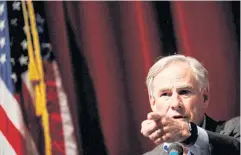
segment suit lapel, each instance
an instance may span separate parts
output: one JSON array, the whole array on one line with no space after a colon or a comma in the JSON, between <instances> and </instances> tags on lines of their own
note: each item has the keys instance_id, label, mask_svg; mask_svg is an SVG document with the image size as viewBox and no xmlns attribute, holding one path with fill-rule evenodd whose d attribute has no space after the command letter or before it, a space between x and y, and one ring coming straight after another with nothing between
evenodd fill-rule
<instances>
[{"instance_id":1,"label":"suit lapel","mask_svg":"<svg viewBox=\"0 0 241 155\"><path fill-rule=\"evenodd\" d=\"M206 119L206 123L204 129L214 132L220 132L222 129L222 125L220 126L219 124L221 123L214 120L205 114Z\"/></svg>"}]
</instances>

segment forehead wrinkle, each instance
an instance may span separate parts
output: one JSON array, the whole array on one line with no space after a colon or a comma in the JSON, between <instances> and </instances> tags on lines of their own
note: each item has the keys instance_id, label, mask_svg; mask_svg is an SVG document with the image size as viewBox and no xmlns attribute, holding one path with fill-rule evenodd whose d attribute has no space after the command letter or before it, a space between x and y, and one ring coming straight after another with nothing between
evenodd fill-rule
<instances>
[{"instance_id":1,"label":"forehead wrinkle","mask_svg":"<svg viewBox=\"0 0 241 155\"><path fill-rule=\"evenodd\" d=\"M156 90L156 92L160 93L162 91L169 91L174 89L172 88L179 89L189 89L194 90L196 87L196 80L193 74L188 65L184 64L185 65L179 64L175 64L165 68L156 75L152 80L153 84L152 89L153 87L153 91Z\"/></svg>"}]
</instances>

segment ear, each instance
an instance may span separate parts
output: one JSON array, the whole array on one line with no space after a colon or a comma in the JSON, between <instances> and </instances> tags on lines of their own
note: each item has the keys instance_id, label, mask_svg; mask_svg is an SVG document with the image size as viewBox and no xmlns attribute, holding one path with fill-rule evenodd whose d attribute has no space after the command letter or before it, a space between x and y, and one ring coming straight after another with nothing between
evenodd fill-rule
<instances>
[{"instance_id":1,"label":"ear","mask_svg":"<svg viewBox=\"0 0 241 155\"><path fill-rule=\"evenodd\" d=\"M209 92L207 88L203 90L203 98L204 108L207 108L209 104Z\"/></svg>"},{"instance_id":2,"label":"ear","mask_svg":"<svg viewBox=\"0 0 241 155\"><path fill-rule=\"evenodd\" d=\"M155 98L153 96L149 95L149 100L152 111L155 112L156 111Z\"/></svg>"}]
</instances>

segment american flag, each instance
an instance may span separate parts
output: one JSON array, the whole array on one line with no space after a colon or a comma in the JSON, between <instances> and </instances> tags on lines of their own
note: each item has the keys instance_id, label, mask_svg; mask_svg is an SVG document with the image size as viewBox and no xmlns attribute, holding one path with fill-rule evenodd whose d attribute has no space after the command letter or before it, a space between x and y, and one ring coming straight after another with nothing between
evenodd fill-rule
<instances>
[{"instance_id":1,"label":"american flag","mask_svg":"<svg viewBox=\"0 0 241 155\"><path fill-rule=\"evenodd\" d=\"M28 67L29 63L28 46L28 41L26 37L26 26L24 22L22 3L21 1L1 1L0 4L0 122L0 155L11 155L15 154L22 155L28 155L47 154L45 148L44 134L43 125L41 120L41 116L36 115L36 107L34 89L34 84L28 77L29 72ZM47 109L49 116L48 120L50 132L51 146L48 151L52 154L74 155L77 154L76 142L74 138L74 131L66 95L62 87L61 80L48 36L47 24L45 18L43 2L33 2L34 9L36 22L36 29L37 29L44 73L44 82L46 86L46 99Z\"/></svg>"},{"instance_id":2,"label":"american flag","mask_svg":"<svg viewBox=\"0 0 241 155\"><path fill-rule=\"evenodd\" d=\"M30 135L24 122L21 108L18 101L14 96L15 88L14 90L14 85L12 81L12 71L11 60L10 53L11 55L10 45L10 41L8 23L8 17L7 6L6 2L0 2L0 32L1 30L0 37L0 61L1 59L0 66L1 69L0 74L0 119L1 117L0 135L1 139L0 140L1 146L0 150L1 154L18 154L23 155L25 151L25 145L31 146L34 150L33 141ZM33 153L35 153L33 149ZM28 144L26 143L31 142Z\"/></svg>"}]
</instances>

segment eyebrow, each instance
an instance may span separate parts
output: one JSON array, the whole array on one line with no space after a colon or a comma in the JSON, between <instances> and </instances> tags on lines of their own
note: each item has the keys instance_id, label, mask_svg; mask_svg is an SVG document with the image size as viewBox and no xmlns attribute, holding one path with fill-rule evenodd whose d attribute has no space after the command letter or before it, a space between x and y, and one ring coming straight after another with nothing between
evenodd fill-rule
<instances>
[{"instance_id":1,"label":"eyebrow","mask_svg":"<svg viewBox=\"0 0 241 155\"><path fill-rule=\"evenodd\" d=\"M195 89L193 87L189 85L187 85L183 86L177 87L177 90L183 89L187 89L191 90ZM164 87L158 90L160 91L157 92L162 92L171 90L173 88L168 87Z\"/></svg>"},{"instance_id":2,"label":"eyebrow","mask_svg":"<svg viewBox=\"0 0 241 155\"><path fill-rule=\"evenodd\" d=\"M188 85L186 86L177 87L177 89L195 89L191 86Z\"/></svg>"}]
</instances>

